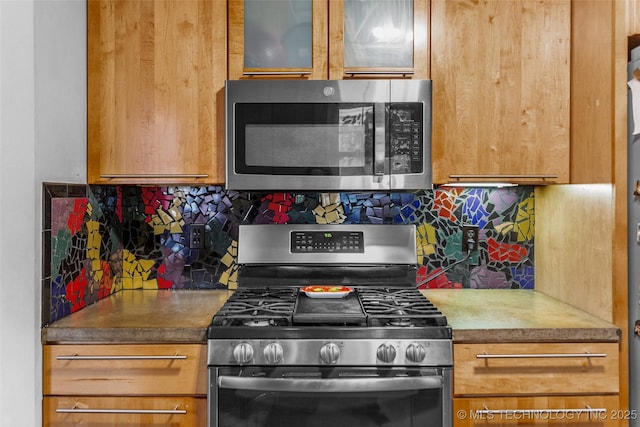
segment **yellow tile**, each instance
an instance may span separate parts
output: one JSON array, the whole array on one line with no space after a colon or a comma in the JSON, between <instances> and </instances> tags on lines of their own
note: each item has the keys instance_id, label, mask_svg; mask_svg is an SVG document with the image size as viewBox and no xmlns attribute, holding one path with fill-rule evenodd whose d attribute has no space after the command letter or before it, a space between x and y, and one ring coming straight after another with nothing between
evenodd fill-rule
<instances>
[{"instance_id":1,"label":"yellow tile","mask_svg":"<svg viewBox=\"0 0 640 427\"><path fill-rule=\"evenodd\" d=\"M168 214L162 210L161 209L157 209L157 213L161 221L165 224L170 224L173 220L173 218Z\"/></svg>"},{"instance_id":2,"label":"yellow tile","mask_svg":"<svg viewBox=\"0 0 640 427\"><path fill-rule=\"evenodd\" d=\"M143 283L143 289L148 290L154 290L158 289L158 287L157 280L155 279L151 280L144 280Z\"/></svg>"},{"instance_id":3,"label":"yellow tile","mask_svg":"<svg viewBox=\"0 0 640 427\"><path fill-rule=\"evenodd\" d=\"M146 276L150 273L152 269L155 264L155 260L151 260L141 259L143 260L139 260L140 267L144 275Z\"/></svg>"},{"instance_id":4,"label":"yellow tile","mask_svg":"<svg viewBox=\"0 0 640 427\"><path fill-rule=\"evenodd\" d=\"M167 227L163 224L158 224L153 226L154 234L155 235L159 235L163 234L166 228Z\"/></svg>"},{"instance_id":5,"label":"yellow tile","mask_svg":"<svg viewBox=\"0 0 640 427\"><path fill-rule=\"evenodd\" d=\"M179 222L172 222L170 226L170 232L176 234L181 234L183 230Z\"/></svg>"},{"instance_id":6,"label":"yellow tile","mask_svg":"<svg viewBox=\"0 0 640 427\"><path fill-rule=\"evenodd\" d=\"M234 258L228 251L222 258L220 261L224 264L224 265L229 266L233 263Z\"/></svg>"},{"instance_id":7,"label":"yellow tile","mask_svg":"<svg viewBox=\"0 0 640 427\"><path fill-rule=\"evenodd\" d=\"M229 275L228 270L225 270L221 275L219 281L222 284L226 286L228 286Z\"/></svg>"},{"instance_id":8,"label":"yellow tile","mask_svg":"<svg viewBox=\"0 0 640 427\"><path fill-rule=\"evenodd\" d=\"M179 210L176 206L171 206L168 213L172 216L174 220L179 221L181 218L182 220L182 215Z\"/></svg>"},{"instance_id":9,"label":"yellow tile","mask_svg":"<svg viewBox=\"0 0 640 427\"><path fill-rule=\"evenodd\" d=\"M340 217L337 211L333 210L329 212L327 212L327 214L325 216L327 223L335 223L339 221L340 219Z\"/></svg>"}]
</instances>

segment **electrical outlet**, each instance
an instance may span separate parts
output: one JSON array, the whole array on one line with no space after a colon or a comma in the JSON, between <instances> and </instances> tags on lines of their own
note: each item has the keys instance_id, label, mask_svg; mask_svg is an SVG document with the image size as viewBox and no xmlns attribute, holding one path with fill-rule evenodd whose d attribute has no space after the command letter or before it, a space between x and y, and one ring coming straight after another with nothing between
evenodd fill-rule
<instances>
[{"instance_id":1,"label":"electrical outlet","mask_svg":"<svg viewBox=\"0 0 640 427\"><path fill-rule=\"evenodd\" d=\"M193 249L203 249L205 246L205 224L194 224L189 225L189 247Z\"/></svg>"},{"instance_id":2,"label":"electrical outlet","mask_svg":"<svg viewBox=\"0 0 640 427\"><path fill-rule=\"evenodd\" d=\"M469 253L474 252L478 250L478 242L479 230L477 225L462 225L462 251L465 253Z\"/></svg>"}]
</instances>

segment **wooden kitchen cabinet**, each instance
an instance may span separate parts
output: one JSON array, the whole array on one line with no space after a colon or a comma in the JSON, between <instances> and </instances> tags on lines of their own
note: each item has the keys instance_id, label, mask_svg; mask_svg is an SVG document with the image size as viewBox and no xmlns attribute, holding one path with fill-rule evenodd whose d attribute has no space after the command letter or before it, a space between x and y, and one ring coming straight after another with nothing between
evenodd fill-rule
<instances>
[{"instance_id":1,"label":"wooden kitchen cabinet","mask_svg":"<svg viewBox=\"0 0 640 427\"><path fill-rule=\"evenodd\" d=\"M87 426L142 426L194 427L207 425L207 397L194 398L181 396L171 397L132 397L78 396L56 396L54 397L45 397L43 401L43 425L47 427L61 427L82 425Z\"/></svg>"},{"instance_id":2,"label":"wooden kitchen cabinet","mask_svg":"<svg viewBox=\"0 0 640 427\"><path fill-rule=\"evenodd\" d=\"M454 426L505 425L531 424L536 425L568 425L619 426L621 421L628 420L631 415L621 410L619 399L619 367L618 342L562 343L454 343Z\"/></svg>"},{"instance_id":3,"label":"wooden kitchen cabinet","mask_svg":"<svg viewBox=\"0 0 640 427\"><path fill-rule=\"evenodd\" d=\"M297 1L263 0L258 1L230 0L228 11L229 39L229 79L235 80L249 78L339 79L348 78L412 78L423 79L429 76L428 30L429 20L429 0L403 0L399 1L377 0L365 2L329 0L301 0Z\"/></svg>"},{"instance_id":4,"label":"wooden kitchen cabinet","mask_svg":"<svg viewBox=\"0 0 640 427\"><path fill-rule=\"evenodd\" d=\"M559 425L581 427L612 427L620 425L618 418L626 417L624 412L612 409L618 407L618 400L616 396L573 396L569 397L561 396L538 396L534 397L511 397L455 398L453 406L454 420L454 426L459 427L466 426L473 427L529 425L544 426L555 426Z\"/></svg>"},{"instance_id":5,"label":"wooden kitchen cabinet","mask_svg":"<svg viewBox=\"0 0 640 427\"><path fill-rule=\"evenodd\" d=\"M89 184L111 184L180 183L191 184L220 183L224 182L223 129L223 90L226 77L226 3L222 1L120 0L97 0L87 2L88 96L88 127L87 178Z\"/></svg>"},{"instance_id":6,"label":"wooden kitchen cabinet","mask_svg":"<svg viewBox=\"0 0 640 427\"><path fill-rule=\"evenodd\" d=\"M206 344L62 344L64 345L43 345L43 417L45 426L70 425L80 423L88 425L129 424L189 426L206 426L207 375Z\"/></svg>"},{"instance_id":7,"label":"wooden kitchen cabinet","mask_svg":"<svg viewBox=\"0 0 640 427\"><path fill-rule=\"evenodd\" d=\"M626 6L627 12L626 16L627 20L627 35L629 36L640 35L640 0L626 0Z\"/></svg>"},{"instance_id":8,"label":"wooden kitchen cabinet","mask_svg":"<svg viewBox=\"0 0 640 427\"><path fill-rule=\"evenodd\" d=\"M570 70L571 0L548 1L526 0L511 1L491 0L480 2L469 0L431 0L431 77L433 81L433 177L435 183L504 181L536 184L569 183L570 139Z\"/></svg>"}]
</instances>

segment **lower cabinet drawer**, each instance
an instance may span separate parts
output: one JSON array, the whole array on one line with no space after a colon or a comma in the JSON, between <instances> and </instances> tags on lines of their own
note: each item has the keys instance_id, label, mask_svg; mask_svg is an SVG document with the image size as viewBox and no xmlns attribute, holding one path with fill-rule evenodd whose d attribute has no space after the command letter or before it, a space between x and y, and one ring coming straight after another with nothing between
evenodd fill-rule
<instances>
[{"instance_id":1,"label":"lower cabinet drawer","mask_svg":"<svg viewBox=\"0 0 640 427\"><path fill-rule=\"evenodd\" d=\"M206 344L157 344L71 345L64 345L44 345L43 350L43 395L52 395L198 395L207 396L207 381Z\"/></svg>"},{"instance_id":2,"label":"lower cabinet drawer","mask_svg":"<svg viewBox=\"0 0 640 427\"><path fill-rule=\"evenodd\" d=\"M123 426L127 425L148 426L175 426L186 427L207 426L207 397L198 398L184 397L137 397L133 398L121 397L101 397L68 396L60 397L56 396L43 398L43 427L79 426Z\"/></svg>"},{"instance_id":3,"label":"lower cabinet drawer","mask_svg":"<svg viewBox=\"0 0 640 427\"><path fill-rule=\"evenodd\" d=\"M454 343L454 396L500 395L548 395L615 394L619 393L618 362L618 343L488 343L476 344Z\"/></svg>"},{"instance_id":4,"label":"lower cabinet drawer","mask_svg":"<svg viewBox=\"0 0 640 427\"><path fill-rule=\"evenodd\" d=\"M620 410L618 396L537 396L533 397L508 397L454 398L453 403L453 427L477 427L524 425L551 426L610 427L628 425L628 421L637 418L637 414L633 414L628 411Z\"/></svg>"}]
</instances>

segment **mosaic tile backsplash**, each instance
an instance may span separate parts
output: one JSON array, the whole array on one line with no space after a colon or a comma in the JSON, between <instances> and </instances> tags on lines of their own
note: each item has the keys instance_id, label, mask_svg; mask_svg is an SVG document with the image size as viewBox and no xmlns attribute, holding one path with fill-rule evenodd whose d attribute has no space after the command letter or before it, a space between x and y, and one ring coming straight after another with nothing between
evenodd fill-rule
<instances>
[{"instance_id":1,"label":"mosaic tile backsplash","mask_svg":"<svg viewBox=\"0 0 640 427\"><path fill-rule=\"evenodd\" d=\"M228 191L219 186L189 187L91 186L56 184L44 184L43 265L43 325L53 322L122 289L235 289L237 272L236 259L238 224L305 223L338 224L368 223L381 224L413 223L417 226L418 271L417 288L533 288L534 248L534 204L533 187L489 188L441 188L416 192L389 193L255 193ZM479 249L468 257L462 250L462 224L477 225L479 230ZM189 229L192 224L205 224L205 249L189 248Z\"/></svg>"}]
</instances>

